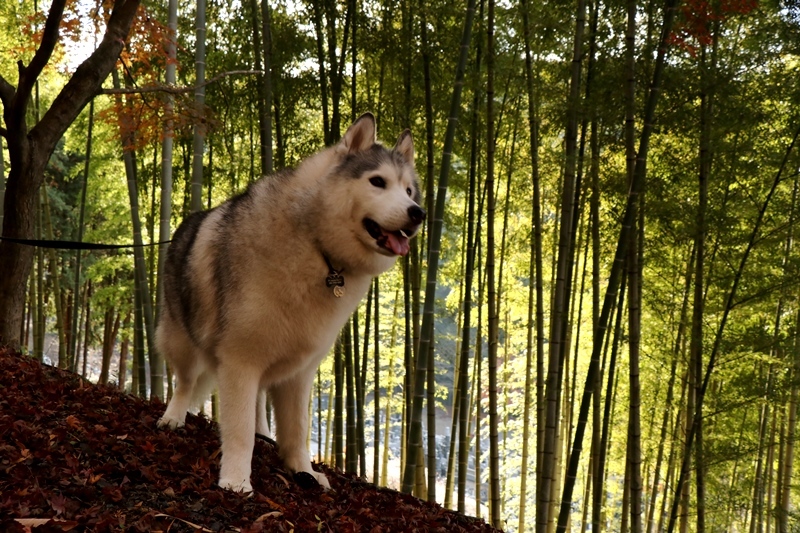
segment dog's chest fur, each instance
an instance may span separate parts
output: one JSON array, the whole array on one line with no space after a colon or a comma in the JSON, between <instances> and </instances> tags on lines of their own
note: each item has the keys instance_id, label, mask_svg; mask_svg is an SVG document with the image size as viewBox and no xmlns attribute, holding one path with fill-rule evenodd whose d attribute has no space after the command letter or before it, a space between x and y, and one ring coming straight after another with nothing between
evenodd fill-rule
<instances>
[{"instance_id":1,"label":"dog's chest fur","mask_svg":"<svg viewBox=\"0 0 800 533\"><path fill-rule=\"evenodd\" d=\"M338 298L326 284L329 268L318 246L306 229L301 217L309 216L300 210L299 199L273 195L269 200L260 202L264 212L255 217L252 212L243 217L243 223L235 225L237 232L222 236L208 251L219 260L224 256L230 286L220 292L219 313L208 333L217 337L212 343L222 349L229 347L231 353L247 353L249 365L269 365L270 375L290 374L300 368L317 364L326 355L344 324L363 298L370 284L371 276L350 272L345 268L342 274L345 281L344 294ZM279 209L282 201L294 201L294 210ZM217 356L231 357L226 353Z\"/></svg>"}]
</instances>

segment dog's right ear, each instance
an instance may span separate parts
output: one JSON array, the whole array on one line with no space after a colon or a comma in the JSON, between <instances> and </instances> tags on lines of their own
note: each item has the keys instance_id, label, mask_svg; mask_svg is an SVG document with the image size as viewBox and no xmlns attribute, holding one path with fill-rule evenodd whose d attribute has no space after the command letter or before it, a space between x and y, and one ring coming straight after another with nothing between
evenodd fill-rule
<instances>
[{"instance_id":1,"label":"dog's right ear","mask_svg":"<svg viewBox=\"0 0 800 533\"><path fill-rule=\"evenodd\" d=\"M339 144L340 150L345 154L354 153L365 150L372 146L375 142L375 133L376 129L374 116L370 113L365 113L360 117L350 126Z\"/></svg>"},{"instance_id":2,"label":"dog's right ear","mask_svg":"<svg viewBox=\"0 0 800 533\"><path fill-rule=\"evenodd\" d=\"M413 166L414 164L414 150L413 139L410 130L406 129L400 135L394 148L394 151L402 155L409 164Z\"/></svg>"}]
</instances>

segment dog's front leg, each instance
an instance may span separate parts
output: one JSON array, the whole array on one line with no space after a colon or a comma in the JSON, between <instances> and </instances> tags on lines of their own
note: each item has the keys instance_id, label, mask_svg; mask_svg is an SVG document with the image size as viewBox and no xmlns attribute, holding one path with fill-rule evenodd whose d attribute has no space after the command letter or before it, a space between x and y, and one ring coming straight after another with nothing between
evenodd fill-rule
<instances>
[{"instance_id":1,"label":"dog's front leg","mask_svg":"<svg viewBox=\"0 0 800 533\"><path fill-rule=\"evenodd\" d=\"M306 438L308 430L308 409L310 394L316 371L316 367L311 367L303 370L287 380L271 386L270 391L275 417L276 438L280 454L287 468L295 472L306 472L314 477L324 488L331 488L325 475L312 470L309 453L306 444Z\"/></svg>"},{"instance_id":2,"label":"dog's front leg","mask_svg":"<svg viewBox=\"0 0 800 533\"><path fill-rule=\"evenodd\" d=\"M223 488L241 492L252 492L252 486L250 482L252 454L254 447L256 423L255 412L259 387L259 373L251 369L222 363L218 370L220 401L220 426L222 454L219 485Z\"/></svg>"}]
</instances>

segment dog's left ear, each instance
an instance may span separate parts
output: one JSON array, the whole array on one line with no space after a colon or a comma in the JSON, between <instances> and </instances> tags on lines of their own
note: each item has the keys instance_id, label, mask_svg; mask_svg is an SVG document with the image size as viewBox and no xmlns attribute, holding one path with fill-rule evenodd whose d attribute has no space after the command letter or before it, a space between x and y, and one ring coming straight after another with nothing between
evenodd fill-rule
<instances>
[{"instance_id":1,"label":"dog's left ear","mask_svg":"<svg viewBox=\"0 0 800 533\"><path fill-rule=\"evenodd\" d=\"M368 149L375 143L375 117L370 113L365 113L354 122L349 128L340 142L340 148L346 153L354 153Z\"/></svg>"},{"instance_id":2,"label":"dog's left ear","mask_svg":"<svg viewBox=\"0 0 800 533\"><path fill-rule=\"evenodd\" d=\"M413 139L410 130L406 129L400 135L394 148L394 151L402 155L410 165L414 165L414 152Z\"/></svg>"}]
</instances>

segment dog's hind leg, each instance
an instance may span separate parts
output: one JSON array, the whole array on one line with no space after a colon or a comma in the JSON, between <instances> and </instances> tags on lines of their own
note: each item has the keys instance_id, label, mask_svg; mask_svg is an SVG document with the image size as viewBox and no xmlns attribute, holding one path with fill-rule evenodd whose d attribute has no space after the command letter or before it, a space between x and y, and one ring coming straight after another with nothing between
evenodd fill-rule
<instances>
[{"instance_id":1,"label":"dog's hind leg","mask_svg":"<svg viewBox=\"0 0 800 533\"><path fill-rule=\"evenodd\" d=\"M316 371L316 366L312 365L286 380L270 386L270 394L273 404L275 416L276 439L278 443L279 452L287 468L296 472L306 472L314 477L324 488L331 488L325 475L312 470L306 439L309 427L308 410L311 389Z\"/></svg>"},{"instance_id":2,"label":"dog's hind leg","mask_svg":"<svg viewBox=\"0 0 800 533\"><path fill-rule=\"evenodd\" d=\"M222 454L219 485L223 488L243 492L252 492L250 480L252 455L255 442L256 416L254 411L259 393L260 373L250 368L221 363L217 371L220 396L220 429Z\"/></svg>"},{"instance_id":3,"label":"dog's hind leg","mask_svg":"<svg viewBox=\"0 0 800 533\"><path fill-rule=\"evenodd\" d=\"M187 411L196 404L198 394L196 394L198 388L197 384L201 377L205 377L207 373L199 373L193 368L188 372L181 373L175 372L176 378L176 383L173 396L170 401L164 414L158 422L159 427L167 426L171 428L183 427Z\"/></svg>"},{"instance_id":4,"label":"dog's hind leg","mask_svg":"<svg viewBox=\"0 0 800 533\"><path fill-rule=\"evenodd\" d=\"M256 426L255 433L270 438L272 437L267 417L267 389L262 386L259 390L256 406Z\"/></svg>"},{"instance_id":5,"label":"dog's hind leg","mask_svg":"<svg viewBox=\"0 0 800 533\"><path fill-rule=\"evenodd\" d=\"M186 413L196 400L199 390L197 382L201 381L204 389L209 373L201 357L193 352L193 348L189 340L182 331L159 331L158 340L158 349L167 356L172 366L176 381L174 393L163 416L158 422L159 428L164 426L175 428L183 426L185 422Z\"/></svg>"}]
</instances>

